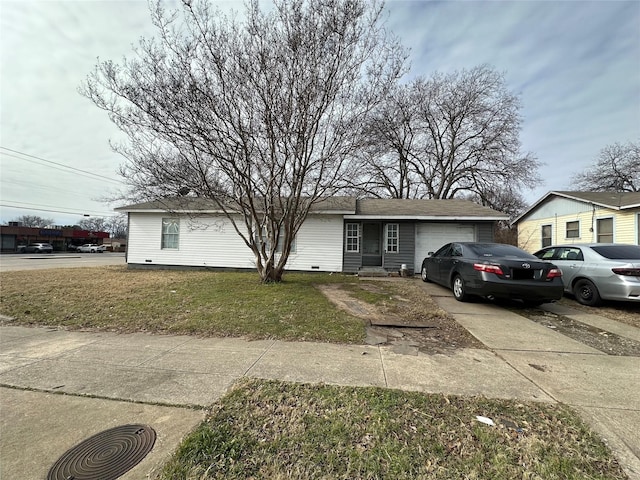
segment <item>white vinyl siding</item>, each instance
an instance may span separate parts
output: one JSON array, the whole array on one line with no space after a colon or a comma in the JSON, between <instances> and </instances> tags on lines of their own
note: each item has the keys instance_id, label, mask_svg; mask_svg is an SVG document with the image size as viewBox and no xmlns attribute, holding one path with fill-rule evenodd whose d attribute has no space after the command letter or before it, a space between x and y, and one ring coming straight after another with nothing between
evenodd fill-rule
<instances>
[{"instance_id":1,"label":"white vinyl siding","mask_svg":"<svg viewBox=\"0 0 640 480\"><path fill-rule=\"evenodd\" d=\"M127 260L131 264L186 266L231 268L255 268L255 260L252 252L236 232L229 219L221 216L213 216L194 218L180 217L180 249L162 249L161 244L161 237L158 233L163 219L162 213L141 213L131 212L130 219ZM286 267L291 270L330 271L342 271L343 223L341 215L324 215L310 215L296 235L296 252L290 255ZM239 216L237 220L241 231L247 233Z\"/></svg>"},{"instance_id":2,"label":"white vinyl siding","mask_svg":"<svg viewBox=\"0 0 640 480\"><path fill-rule=\"evenodd\" d=\"M281 230L278 237L278 241L276 249L276 253L282 253L283 248L284 236L284 232L285 231ZM266 250L269 251L271 250L271 246L268 240L268 235L265 230L263 233L263 238L266 244ZM296 253L296 237L292 241L291 246L290 253ZM259 239L256 234L255 240L258 244Z\"/></svg>"}]
</instances>

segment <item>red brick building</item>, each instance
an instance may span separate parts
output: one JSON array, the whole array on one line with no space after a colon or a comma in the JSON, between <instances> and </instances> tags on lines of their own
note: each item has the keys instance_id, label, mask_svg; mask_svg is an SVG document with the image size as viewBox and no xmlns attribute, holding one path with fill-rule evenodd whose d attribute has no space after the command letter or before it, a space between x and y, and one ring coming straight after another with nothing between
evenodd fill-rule
<instances>
[{"instance_id":1,"label":"red brick building","mask_svg":"<svg viewBox=\"0 0 640 480\"><path fill-rule=\"evenodd\" d=\"M88 243L98 244L102 244L105 239L109 238L109 233L100 231L95 232L91 231L69 228L47 228L27 227L12 225L4 225L0 227L0 248L3 253L17 252L19 246L37 242L44 242L52 244L55 251L68 251L70 245L76 246Z\"/></svg>"}]
</instances>

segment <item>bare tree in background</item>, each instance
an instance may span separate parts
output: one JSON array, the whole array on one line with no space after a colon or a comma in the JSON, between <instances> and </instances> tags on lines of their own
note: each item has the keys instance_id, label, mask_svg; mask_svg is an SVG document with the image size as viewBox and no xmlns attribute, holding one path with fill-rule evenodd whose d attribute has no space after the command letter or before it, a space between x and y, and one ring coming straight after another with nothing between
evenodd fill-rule
<instances>
[{"instance_id":1,"label":"bare tree in background","mask_svg":"<svg viewBox=\"0 0 640 480\"><path fill-rule=\"evenodd\" d=\"M111 234L111 238L126 238L128 231L128 220L126 214L121 214L110 217L107 221L106 224L107 231Z\"/></svg>"},{"instance_id":2,"label":"bare tree in background","mask_svg":"<svg viewBox=\"0 0 640 480\"><path fill-rule=\"evenodd\" d=\"M479 193L475 193L461 196L463 198L494 209L509 215L509 220L497 222L494 234L494 238L495 242L510 244L517 246L517 226L510 223L525 211L528 205L521 193L513 188L509 185L487 185L486 189Z\"/></svg>"},{"instance_id":3,"label":"bare tree in background","mask_svg":"<svg viewBox=\"0 0 640 480\"><path fill-rule=\"evenodd\" d=\"M107 225L108 221L103 217L90 217L88 218L84 218L77 223L77 226L84 230L90 231L101 232L108 231Z\"/></svg>"},{"instance_id":4,"label":"bare tree in background","mask_svg":"<svg viewBox=\"0 0 640 480\"><path fill-rule=\"evenodd\" d=\"M296 234L313 204L340 191L354 174L352 159L362 144L361 126L366 115L382 100L404 69L405 55L397 41L388 35L381 21L382 5L368 0L277 0L272 10L262 11L257 0L248 1L243 20L214 11L206 1L185 1L181 12L165 13L158 4L152 15L160 37L156 40L142 40L132 57L118 64L109 61L100 63L82 86L81 92L109 114L113 122L129 136L128 144L115 147L128 160L121 170L131 187L143 199L157 199L172 195L195 196L212 200L225 214L255 257L256 266L263 282L280 281Z\"/></svg>"},{"instance_id":5,"label":"bare tree in background","mask_svg":"<svg viewBox=\"0 0 640 480\"><path fill-rule=\"evenodd\" d=\"M368 118L365 128L367 142L361 153L363 164L354 186L367 194L379 197L404 198L421 198L425 193L419 178L415 174L414 164L417 160L416 156L422 141L423 127L418 117L419 109L415 92L407 85L397 85L389 94L386 99Z\"/></svg>"},{"instance_id":6,"label":"bare tree in background","mask_svg":"<svg viewBox=\"0 0 640 480\"><path fill-rule=\"evenodd\" d=\"M381 161L367 180L366 191L381 196L447 199L465 195L475 195L488 205L497 206L487 192L517 192L520 188L533 186L539 179L537 172L539 165L534 156L522 152L519 138L521 123L519 98L508 90L503 76L486 65L445 75L437 73L428 79L418 78L409 84L399 87L371 117L369 131L372 135L371 144L378 148Z\"/></svg>"},{"instance_id":7,"label":"bare tree in background","mask_svg":"<svg viewBox=\"0 0 640 480\"><path fill-rule=\"evenodd\" d=\"M574 176L572 180L572 189L586 191L640 192L640 147L638 143L629 142L625 144L617 143L607 146L600 151L595 164L589 167L585 171Z\"/></svg>"},{"instance_id":8,"label":"bare tree in background","mask_svg":"<svg viewBox=\"0 0 640 480\"><path fill-rule=\"evenodd\" d=\"M45 218L37 216L29 215L24 215L10 221L15 222L19 222L22 226L29 227L42 228L50 226L54 224L54 220L50 218Z\"/></svg>"}]
</instances>

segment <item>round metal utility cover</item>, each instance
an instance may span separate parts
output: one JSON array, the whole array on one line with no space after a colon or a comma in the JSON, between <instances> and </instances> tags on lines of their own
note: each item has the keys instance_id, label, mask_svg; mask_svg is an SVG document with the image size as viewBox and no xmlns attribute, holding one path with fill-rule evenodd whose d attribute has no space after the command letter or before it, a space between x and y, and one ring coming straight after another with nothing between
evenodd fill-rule
<instances>
[{"instance_id":1,"label":"round metal utility cover","mask_svg":"<svg viewBox=\"0 0 640 480\"><path fill-rule=\"evenodd\" d=\"M156 437L156 433L149 425L125 425L106 430L88 438L70 449L57 460L48 472L47 480L114 480L121 476L135 466L150 452L154 445Z\"/></svg>"}]
</instances>

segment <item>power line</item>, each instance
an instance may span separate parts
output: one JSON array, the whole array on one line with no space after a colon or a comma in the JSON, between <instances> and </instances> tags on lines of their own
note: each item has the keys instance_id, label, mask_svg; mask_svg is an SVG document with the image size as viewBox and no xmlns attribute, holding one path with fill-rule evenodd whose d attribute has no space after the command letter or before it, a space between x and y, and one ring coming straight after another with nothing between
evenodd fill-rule
<instances>
[{"instance_id":1,"label":"power line","mask_svg":"<svg viewBox=\"0 0 640 480\"><path fill-rule=\"evenodd\" d=\"M40 166L53 169L64 172L64 173L76 175L93 180L98 180L102 181L103 180L85 174L71 171L58 167L50 165L46 165L37 161L30 159L21 157L3 152L0 152L1 155L18 159L25 162L29 162L34 164Z\"/></svg>"},{"instance_id":2,"label":"power line","mask_svg":"<svg viewBox=\"0 0 640 480\"><path fill-rule=\"evenodd\" d=\"M68 166L61 163L49 160L33 155L12 149L6 147L0 146L0 149L4 150L21 155L28 158L14 157L16 156L4 153L4 155L10 156L16 158L27 161L32 161L28 159L30 158L35 159L45 163L53 165L77 172L95 177L115 183L121 184L121 182L105 176L84 170L73 167Z\"/></svg>"},{"instance_id":3,"label":"power line","mask_svg":"<svg viewBox=\"0 0 640 480\"><path fill-rule=\"evenodd\" d=\"M87 195L79 191L74 191L70 192L68 189L58 188L53 187L32 182L26 182L15 180L8 180L0 179L0 184L11 185L25 186L30 189L47 190L55 192L59 192L64 193L71 196L81 197L82 198L87 199Z\"/></svg>"},{"instance_id":4,"label":"power line","mask_svg":"<svg viewBox=\"0 0 640 480\"><path fill-rule=\"evenodd\" d=\"M42 211L46 212L59 213L73 215L78 215L83 216L89 214L93 216L99 216L103 217L112 216L116 216L118 215L113 213L109 214L83 211L82 212L74 211L67 211L48 209L31 207L27 207L15 205L0 203L0 207L20 209L25 210Z\"/></svg>"}]
</instances>

